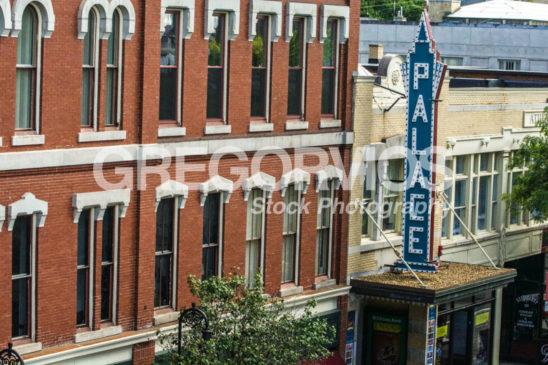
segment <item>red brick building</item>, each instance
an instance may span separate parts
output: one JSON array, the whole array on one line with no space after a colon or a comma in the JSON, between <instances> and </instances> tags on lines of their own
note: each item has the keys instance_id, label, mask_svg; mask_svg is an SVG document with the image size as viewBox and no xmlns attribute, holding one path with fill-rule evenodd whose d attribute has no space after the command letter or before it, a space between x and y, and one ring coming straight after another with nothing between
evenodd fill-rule
<instances>
[{"instance_id":1,"label":"red brick building","mask_svg":"<svg viewBox=\"0 0 548 365\"><path fill-rule=\"evenodd\" d=\"M149 364L154 360L157 329L173 326L178 309L193 302L185 281L189 274L204 277L229 273L236 267L249 278L262 271L267 293L285 297L289 305L301 306L312 297L318 301L317 313L335 318L340 325L338 352L343 353L348 288L346 284L347 214L337 212L332 203L349 201L343 177L348 173L353 136L351 122L352 72L358 68L359 0L275 1L249 0L55 0L0 0L0 187L0 246L4 247L0 276L3 300L0 304L0 349L12 342L28 364L92 361L98 364L126 363ZM283 209L283 201L303 207L293 212ZM321 200L331 202L319 209Z\"/></svg>"}]
</instances>

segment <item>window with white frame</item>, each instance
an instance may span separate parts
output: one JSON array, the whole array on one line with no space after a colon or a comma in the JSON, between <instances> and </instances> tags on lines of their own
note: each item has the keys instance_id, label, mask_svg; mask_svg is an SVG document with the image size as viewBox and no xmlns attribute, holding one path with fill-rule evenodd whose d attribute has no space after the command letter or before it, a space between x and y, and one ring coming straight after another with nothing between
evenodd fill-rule
<instances>
[{"instance_id":1,"label":"window with white frame","mask_svg":"<svg viewBox=\"0 0 548 365\"><path fill-rule=\"evenodd\" d=\"M96 8L92 8L89 13L87 33L84 35L83 44L82 79L81 123L81 127L96 127L97 119L98 96L99 74L99 42L100 38L99 29L99 16Z\"/></svg>"},{"instance_id":2,"label":"window with white frame","mask_svg":"<svg viewBox=\"0 0 548 365\"><path fill-rule=\"evenodd\" d=\"M326 186L318 192L318 209L317 216L316 239L316 276L329 276L330 259L332 240L332 220L333 200L334 196L333 181L326 181Z\"/></svg>"},{"instance_id":3,"label":"window with white frame","mask_svg":"<svg viewBox=\"0 0 548 365\"><path fill-rule=\"evenodd\" d=\"M203 218L203 230L202 253L202 280L206 280L212 276L220 276L221 274L220 270L222 237L223 208L221 192L208 194L205 200Z\"/></svg>"},{"instance_id":4,"label":"window with white frame","mask_svg":"<svg viewBox=\"0 0 548 365\"><path fill-rule=\"evenodd\" d=\"M248 287L253 288L256 283L255 278L258 273L261 273L264 244L265 203L265 191L254 187L249 193L247 204L246 248L245 276Z\"/></svg>"},{"instance_id":5,"label":"window with white frame","mask_svg":"<svg viewBox=\"0 0 548 365\"><path fill-rule=\"evenodd\" d=\"M12 232L12 338L15 339L19 338L32 337L32 323L35 312L36 291L35 293L36 281L36 219L34 215L21 215L16 218Z\"/></svg>"},{"instance_id":6,"label":"window with white frame","mask_svg":"<svg viewBox=\"0 0 548 365\"><path fill-rule=\"evenodd\" d=\"M257 17L255 35L252 44L252 73L251 96L251 117L255 118L268 120L268 112L270 89L271 44L270 35L272 31L271 26L271 17L267 15L261 15Z\"/></svg>"},{"instance_id":7,"label":"window with white frame","mask_svg":"<svg viewBox=\"0 0 548 365\"><path fill-rule=\"evenodd\" d=\"M324 40L323 47L322 80L322 88L321 115L333 118L337 118L337 100L338 78L339 50L338 19L329 19L327 23L327 36Z\"/></svg>"},{"instance_id":8,"label":"window with white frame","mask_svg":"<svg viewBox=\"0 0 548 365\"><path fill-rule=\"evenodd\" d=\"M380 226L385 233L392 233L401 234L402 218L402 206L403 192L400 188L404 180L404 159L393 159L386 161L380 161L377 163L370 163L376 168L367 170L371 173L366 178L362 206L371 214L371 218L365 213L362 214L362 235L376 241L379 237L375 225L371 220L372 218ZM376 177L378 170L381 175L378 179ZM382 163L380 171L378 167Z\"/></svg>"},{"instance_id":9,"label":"window with white frame","mask_svg":"<svg viewBox=\"0 0 548 365\"><path fill-rule=\"evenodd\" d=\"M175 297L174 284L176 280L174 273L176 263L174 259L177 248L177 227L178 205L177 201L179 197L161 199L158 205L156 215L156 239L155 262L155 283L154 308L174 307Z\"/></svg>"},{"instance_id":10,"label":"window with white frame","mask_svg":"<svg viewBox=\"0 0 548 365\"><path fill-rule=\"evenodd\" d=\"M447 56L445 57L441 57L441 62L449 66L462 66L463 64L463 58L461 57L451 57Z\"/></svg>"},{"instance_id":11,"label":"window with white frame","mask_svg":"<svg viewBox=\"0 0 548 365\"><path fill-rule=\"evenodd\" d=\"M525 225L529 224L529 212L525 210L519 205L513 202L508 206L507 219L506 223L507 227L519 225ZM523 166L515 166L512 170L507 172L508 190L508 195L512 192L517 183L518 177L524 173L528 169Z\"/></svg>"},{"instance_id":12,"label":"window with white frame","mask_svg":"<svg viewBox=\"0 0 548 365\"><path fill-rule=\"evenodd\" d=\"M295 276L298 257L297 247L298 237L298 226L300 218L300 190L296 189L295 185L291 184L286 188L284 196L283 238L282 245L282 275L281 279L282 283L286 283L295 282Z\"/></svg>"},{"instance_id":13,"label":"window with white frame","mask_svg":"<svg viewBox=\"0 0 548 365\"><path fill-rule=\"evenodd\" d=\"M41 14L37 7L33 4L28 4L25 9L22 18L22 27L18 35L17 47L16 74L15 129L22 131L32 131L39 132L40 96L42 49L42 19Z\"/></svg>"},{"instance_id":14,"label":"window with white frame","mask_svg":"<svg viewBox=\"0 0 548 365\"><path fill-rule=\"evenodd\" d=\"M502 153L483 153L479 154L456 156L446 162L445 191L449 200L458 216L474 234L484 231L492 231L497 229L499 222L499 201L501 179ZM444 205L442 227L442 236L446 238L465 234L466 230L461 223L450 211L448 207Z\"/></svg>"},{"instance_id":15,"label":"window with white frame","mask_svg":"<svg viewBox=\"0 0 548 365\"><path fill-rule=\"evenodd\" d=\"M176 122L180 124L181 118L181 108L182 72L183 48L181 33L183 18L181 11L167 11L164 16L163 20L164 28L161 39L160 81L159 118L161 122Z\"/></svg>"},{"instance_id":16,"label":"window with white frame","mask_svg":"<svg viewBox=\"0 0 548 365\"><path fill-rule=\"evenodd\" d=\"M228 26L227 21L227 14L223 13L215 13L212 18L214 32L209 36L208 47L208 64L207 87L207 118L213 121L221 121L226 122L227 94L228 46L227 30Z\"/></svg>"},{"instance_id":17,"label":"window with white frame","mask_svg":"<svg viewBox=\"0 0 548 365\"><path fill-rule=\"evenodd\" d=\"M101 322L109 322L116 323L117 296L118 292L117 288L118 280L117 270L118 264L118 241L119 237L118 233L119 227L118 210L118 206L110 206L105 210L102 225L101 259L100 312L100 318Z\"/></svg>"},{"instance_id":18,"label":"window with white frame","mask_svg":"<svg viewBox=\"0 0 548 365\"><path fill-rule=\"evenodd\" d=\"M520 70L520 60L512 59L499 59L498 61L499 65L499 69L504 70L513 70L515 71Z\"/></svg>"},{"instance_id":19,"label":"window with white frame","mask_svg":"<svg viewBox=\"0 0 548 365\"><path fill-rule=\"evenodd\" d=\"M307 24L304 17L294 17L293 22L292 33L289 44L289 68L288 91L288 104L287 115L290 117L304 119L305 88L306 82L305 76L306 54L306 46L305 37Z\"/></svg>"},{"instance_id":20,"label":"window with white frame","mask_svg":"<svg viewBox=\"0 0 548 365\"><path fill-rule=\"evenodd\" d=\"M89 208L83 210L79 218L78 223L77 250L77 277L76 294L77 298L76 315L76 323L78 327L82 327L91 326L92 320L91 316L92 312L93 284L93 266L94 251L93 247L95 228L94 212L93 208Z\"/></svg>"},{"instance_id":21,"label":"window with white frame","mask_svg":"<svg viewBox=\"0 0 548 365\"><path fill-rule=\"evenodd\" d=\"M122 75L123 39L122 35L123 19L121 12L118 8L113 11L112 30L108 38L107 45L106 85L105 120L105 126L110 127L118 127L121 125L122 85Z\"/></svg>"}]
</instances>

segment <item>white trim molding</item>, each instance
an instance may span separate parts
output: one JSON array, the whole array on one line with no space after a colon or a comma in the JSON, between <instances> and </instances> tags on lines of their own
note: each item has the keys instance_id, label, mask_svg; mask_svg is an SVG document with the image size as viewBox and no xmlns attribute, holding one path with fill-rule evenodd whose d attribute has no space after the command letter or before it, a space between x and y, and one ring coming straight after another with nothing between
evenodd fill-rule
<instances>
[{"instance_id":1,"label":"white trim molding","mask_svg":"<svg viewBox=\"0 0 548 365\"><path fill-rule=\"evenodd\" d=\"M307 33L305 37L307 43L312 43L316 35L317 13L317 4L305 3L289 2L286 6L287 10L286 19L286 42L290 42L293 32L293 20L295 16L300 16L305 17L307 21L306 28Z\"/></svg>"},{"instance_id":2,"label":"white trim molding","mask_svg":"<svg viewBox=\"0 0 548 365\"><path fill-rule=\"evenodd\" d=\"M25 8L32 3L40 12L42 19L43 28L41 33L43 38L50 38L55 28L55 17L51 0L15 0L12 9L12 24L11 37L17 38L22 28L22 19Z\"/></svg>"},{"instance_id":3,"label":"white trim molding","mask_svg":"<svg viewBox=\"0 0 548 365\"><path fill-rule=\"evenodd\" d=\"M336 190L340 188L342 180L343 180L344 174L342 170L332 165L329 165L321 170L315 173L316 191L317 193L321 190L329 190L328 181L333 181L333 189Z\"/></svg>"},{"instance_id":4,"label":"white trim molding","mask_svg":"<svg viewBox=\"0 0 548 365\"><path fill-rule=\"evenodd\" d=\"M102 221L106 210L108 206L116 205L120 205L119 214L119 218L124 218L130 202L130 198L131 194L129 189L122 189L118 190L114 190L82 193L77 193L73 194L72 204L74 211L74 223L78 223L80 215L84 209L94 207L95 208L95 220Z\"/></svg>"},{"instance_id":5,"label":"white trim molding","mask_svg":"<svg viewBox=\"0 0 548 365\"><path fill-rule=\"evenodd\" d=\"M267 199L270 199L275 188L276 180L274 177L263 172L259 172L244 180L242 187L244 194L244 201L248 201L249 194L254 188L260 189L264 191Z\"/></svg>"},{"instance_id":6,"label":"white trim molding","mask_svg":"<svg viewBox=\"0 0 548 365\"><path fill-rule=\"evenodd\" d=\"M183 209L185 205L186 201L188 197L188 186L184 184L174 180L169 180L159 185L156 189L156 200L155 211L156 211L162 199L179 197L178 202L178 209Z\"/></svg>"},{"instance_id":7,"label":"white trim molding","mask_svg":"<svg viewBox=\"0 0 548 365\"><path fill-rule=\"evenodd\" d=\"M210 35L215 33L213 18L213 14L216 12L228 12L228 25L227 40L235 40L239 33L240 11L240 0L206 0L205 9L204 39L209 41Z\"/></svg>"},{"instance_id":8,"label":"white trim molding","mask_svg":"<svg viewBox=\"0 0 548 365\"><path fill-rule=\"evenodd\" d=\"M339 20L339 27L338 31L339 37L339 41L341 44L345 44L349 37L349 16L350 10L348 6L326 5L321 5L320 32L319 40L322 44L327 37L327 23L330 18L335 18Z\"/></svg>"},{"instance_id":9,"label":"white trim molding","mask_svg":"<svg viewBox=\"0 0 548 365\"><path fill-rule=\"evenodd\" d=\"M81 143L91 142L112 141L121 141L126 139L126 131L122 130L115 130L111 131L91 132L82 132L78 133L78 142Z\"/></svg>"},{"instance_id":10,"label":"white trim molding","mask_svg":"<svg viewBox=\"0 0 548 365\"><path fill-rule=\"evenodd\" d=\"M216 175L209 180L203 183L201 183L199 187L200 191L200 205L204 206L207 196L212 193L223 192L224 203L228 203L231 195L233 191L233 182L229 180L218 175Z\"/></svg>"},{"instance_id":11,"label":"white trim molding","mask_svg":"<svg viewBox=\"0 0 548 365\"><path fill-rule=\"evenodd\" d=\"M162 0L161 7L161 16L160 33L163 34L164 30L164 18L167 10L177 10L181 12L183 17L183 26L181 30L180 34L183 39L190 39L194 31L195 4L195 0Z\"/></svg>"},{"instance_id":12,"label":"white trim molding","mask_svg":"<svg viewBox=\"0 0 548 365\"><path fill-rule=\"evenodd\" d=\"M38 227L44 227L45 222L48 211L48 202L37 199L34 194L28 192L23 195L21 199L9 205L7 210L8 226L8 231L12 231L13 229L16 218L21 215L37 215L36 220Z\"/></svg>"},{"instance_id":13,"label":"white trim molding","mask_svg":"<svg viewBox=\"0 0 548 365\"><path fill-rule=\"evenodd\" d=\"M43 145L45 142L45 135L35 134L31 134L33 135L18 135L12 136L11 143L12 141L12 146L22 146L39 145Z\"/></svg>"},{"instance_id":14,"label":"white trim molding","mask_svg":"<svg viewBox=\"0 0 548 365\"><path fill-rule=\"evenodd\" d=\"M310 183L310 174L307 172L299 168L295 168L295 169L285 174L281 177L280 182L281 196L285 197L286 190L290 184L295 184L295 188L301 192L302 194L306 194L308 187Z\"/></svg>"},{"instance_id":15,"label":"white trim molding","mask_svg":"<svg viewBox=\"0 0 548 365\"><path fill-rule=\"evenodd\" d=\"M10 0L0 0L0 36L4 36L5 37L9 35L11 28L12 30L11 9Z\"/></svg>"},{"instance_id":16,"label":"white trim molding","mask_svg":"<svg viewBox=\"0 0 548 365\"><path fill-rule=\"evenodd\" d=\"M135 27L136 17L134 8L132 2L129 0L82 0L78 13L78 38L83 40L88 30L89 14L92 8L96 8L99 14L100 20L100 35L102 39L107 39L112 31L112 26L115 9L120 9L123 19L123 30L122 39L129 40L135 32Z\"/></svg>"},{"instance_id":17,"label":"white trim molding","mask_svg":"<svg viewBox=\"0 0 548 365\"><path fill-rule=\"evenodd\" d=\"M2 231L4 220L5 222L6 217L5 210L6 210L4 206L2 205L0 205L0 232Z\"/></svg>"},{"instance_id":18,"label":"white trim molding","mask_svg":"<svg viewBox=\"0 0 548 365\"><path fill-rule=\"evenodd\" d=\"M249 33L248 37L249 41L253 41L256 34L257 17L260 15L269 15L271 19L272 29L270 37L272 42L277 42L282 34L282 20L283 14L282 7L282 3L278 1L256 0L251 1L249 15Z\"/></svg>"}]
</instances>

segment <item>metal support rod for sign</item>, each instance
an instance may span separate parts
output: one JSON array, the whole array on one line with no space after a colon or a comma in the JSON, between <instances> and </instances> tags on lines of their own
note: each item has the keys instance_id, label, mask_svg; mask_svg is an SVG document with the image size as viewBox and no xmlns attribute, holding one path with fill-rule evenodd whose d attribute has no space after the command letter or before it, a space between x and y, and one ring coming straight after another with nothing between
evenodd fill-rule
<instances>
[{"instance_id":1,"label":"metal support rod for sign","mask_svg":"<svg viewBox=\"0 0 548 365\"><path fill-rule=\"evenodd\" d=\"M397 250L395 246L387 236L371 214L367 209L368 208L364 208L363 210L371 220L375 226L379 231L384 238L390 245L398 258L402 261L407 268L413 275L418 281L420 283L421 287L425 288L427 287L418 276L415 272L408 264L401 253Z\"/></svg>"},{"instance_id":2,"label":"metal support rod for sign","mask_svg":"<svg viewBox=\"0 0 548 365\"><path fill-rule=\"evenodd\" d=\"M209 329L209 321L207 315L201 309L197 308L195 303L192 303L192 307L187 309L181 313L180 313L178 321L178 341L177 345L178 349L178 355L180 356L182 352L182 323L184 319L189 315L197 315L201 321L204 320L204 328L202 332L203 338L206 341L210 340L212 336L212 332ZM194 324L197 325L197 323Z\"/></svg>"},{"instance_id":3,"label":"metal support rod for sign","mask_svg":"<svg viewBox=\"0 0 548 365\"><path fill-rule=\"evenodd\" d=\"M477 245L489 261L494 268L495 269L499 269L481 245L475 236L468 227L459 216L454 209L453 205L449 203L448 198L447 200L447 195L442 191L443 192L438 192L438 196L442 198L443 202L447 205L453 214L468 233L472 239Z\"/></svg>"},{"instance_id":4,"label":"metal support rod for sign","mask_svg":"<svg viewBox=\"0 0 548 365\"><path fill-rule=\"evenodd\" d=\"M8 343L8 348L1 351L0 352L0 364L20 365L24 365L24 362L20 355L13 349L13 345L10 341L10 343Z\"/></svg>"}]
</instances>

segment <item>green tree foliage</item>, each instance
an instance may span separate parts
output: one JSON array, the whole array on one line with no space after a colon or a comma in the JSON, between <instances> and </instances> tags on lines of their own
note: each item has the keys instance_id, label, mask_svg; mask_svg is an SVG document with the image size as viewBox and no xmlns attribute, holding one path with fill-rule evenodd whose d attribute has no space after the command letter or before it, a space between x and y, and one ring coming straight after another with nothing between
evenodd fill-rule
<instances>
[{"instance_id":1,"label":"green tree foliage","mask_svg":"<svg viewBox=\"0 0 548 365\"><path fill-rule=\"evenodd\" d=\"M532 218L538 221L545 221L548 217L548 106L545 110L545 118L537 123L541 130L540 136L527 136L520 147L513 155L509 164L509 169L520 166L527 166L528 170L518 176L514 175L517 181L510 195L505 196L512 206L519 204L525 209L531 212Z\"/></svg>"},{"instance_id":2,"label":"green tree foliage","mask_svg":"<svg viewBox=\"0 0 548 365\"><path fill-rule=\"evenodd\" d=\"M361 0L361 16L383 20L393 20L394 14L394 0ZM424 0L396 0L395 3L396 15L402 6L403 8L403 16L407 18L408 21L419 21L424 7Z\"/></svg>"},{"instance_id":3,"label":"green tree foliage","mask_svg":"<svg viewBox=\"0 0 548 365\"><path fill-rule=\"evenodd\" d=\"M212 277L204 282L190 275L188 282L191 292L200 302L200 307L208 316L212 338L206 342L202 336L202 324L192 329L183 332L181 357L177 353L177 335L160 335L160 342L169 350L162 363L197 365L278 365L298 364L318 360L325 357L330 353L325 347L334 334L334 330L326 322L312 315L311 310L316 304L310 301L306 306L303 314L297 316L286 308L281 300L269 301L263 293L260 275L257 275L255 288L247 288L244 277L233 274L222 278Z\"/></svg>"}]
</instances>

